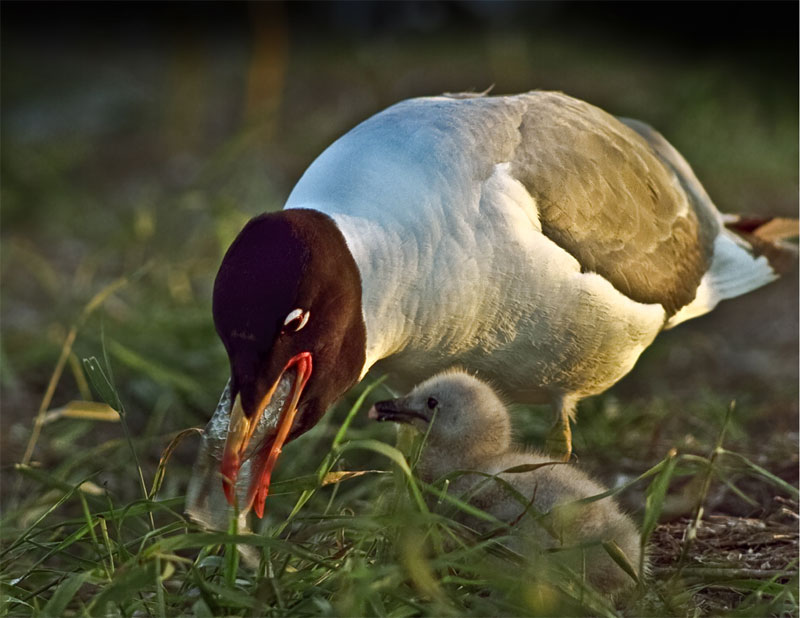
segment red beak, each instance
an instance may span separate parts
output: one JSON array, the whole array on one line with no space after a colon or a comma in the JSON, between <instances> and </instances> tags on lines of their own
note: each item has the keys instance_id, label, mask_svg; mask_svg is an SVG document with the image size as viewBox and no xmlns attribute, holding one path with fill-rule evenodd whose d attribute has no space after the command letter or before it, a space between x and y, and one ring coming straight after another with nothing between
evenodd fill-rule
<instances>
[{"instance_id":1,"label":"red beak","mask_svg":"<svg viewBox=\"0 0 800 618\"><path fill-rule=\"evenodd\" d=\"M239 394L235 399L230 416L229 427L221 464L224 492L229 503L233 505L236 499L236 482L240 468L243 462L246 450L265 408L269 405L277 387L287 370L294 367L296 375L290 391L279 417L273 439L265 441L254 456L253 467L253 475L244 505L239 505L241 511L245 512L252 507L260 519L263 515L265 500L268 494L272 472L293 424L299 400L312 372L312 356L310 352L302 352L290 359L258 407L256 413L249 419L244 413Z\"/></svg>"}]
</instances>

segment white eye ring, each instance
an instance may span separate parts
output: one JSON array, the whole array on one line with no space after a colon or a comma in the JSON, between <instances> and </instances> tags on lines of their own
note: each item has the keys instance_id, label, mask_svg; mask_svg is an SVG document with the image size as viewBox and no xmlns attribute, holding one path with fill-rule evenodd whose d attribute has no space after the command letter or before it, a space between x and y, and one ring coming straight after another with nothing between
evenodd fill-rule
<instances>
[{"instance_id":1,"label":"white eye ring","mask_svg":"<svg viewBox=\"0 0 800 618\"><path fill-rule=\"evenodd\" d=\"M302 329L307 323L311 313L298 308L290 312L284 320L284 327L289 326L293 322L299 320L299 323L294 327L294 331L296 332Z\"/></svg>"}]
</instances>

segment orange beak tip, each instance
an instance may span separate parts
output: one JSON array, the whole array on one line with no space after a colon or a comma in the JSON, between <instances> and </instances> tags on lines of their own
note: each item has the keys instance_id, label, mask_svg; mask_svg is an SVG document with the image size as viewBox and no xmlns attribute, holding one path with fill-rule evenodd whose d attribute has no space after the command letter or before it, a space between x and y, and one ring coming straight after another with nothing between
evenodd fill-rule
<instances>
[{"instance_id":1,"label":"orange beak tip","mask_svg":"<svg viewBox=\"0 0 800 618\"><path fill-rule=\"evenodd\" d=\"M265 500L262 500L259 495L254 503L253 508L255 513L259 519L263 518L264 511L265 505Z\"/></svg>"},{"instance_id":2,"label":"orange beak tip","mask_svg":"<svg viewBox=\"0 0 800 618\"><path fill-rule=\"evenodd\" d=\"M225 444L220 467L224 493L229 504L234 505L236 500L236 484L242 462L242 456L255 428L257 419L250 419L245 415L241 401L241 395L237 394L231 410L228 433Z\"/></svg>"},{"instance_id":3,"label":"orange beak tip","mask_svg":"<svg viewBox=\"0 0 800 618\"><path fill-rule=\"evenodd\" d=\"M266 500L269 494L271 471L265 471L262 475L260 479L254 479L251 488L249 499L253 509L258 517L262 518L264 513Z\"/></svg>"},{"instance_id":4,"label":"orange beak tip","mask_svg":"<svg viewBox=\"0 0 800 618\"><path fill-rule=\"evenodd\" d=\"M236 496L236 483L239 471L240 465L238 457L224 458L220 468L222 479L223 491L229 503L233 506Z\"/></svg>"},{"instance_id":5,"label":"orange beak tip","mask_svg":"<svg viewBox=\"0 0 800 618\"><path fill-rule=\"evenodd\" d=\"M222 480L223 490L224 494L228 503L232 505L234 502L235 497L235 493L234 489L236 484L228 478L224 476Z\"/></svg>"},{"instance_id":6,"label":"orange beak tip","mask_svg":"<svg viewBox=\"0 0 800 618\"><path fill-rule=\"evenodd\" d=\"M266 500L269 494L271 475L283 445L287 438L297 411L298 402L312 371L312 355L308 352L303 352L290 359L280 376L294 365L297 373L288 399L285 403L280 415L273 444L268 450L262 449L256 457L256 463L252 466L255 473L248 491L246 510L251 508L259 518L263 518ZM229 423L229 431L221 466L224 492L229 503L233 505L236 499L236 482L244 451L252 436L259 418L249 419L245 416L241 404L240 396L236 396ZM268 405L279 382L280 377L259 407L261 411Z\"/></svg>"}]
</instances>

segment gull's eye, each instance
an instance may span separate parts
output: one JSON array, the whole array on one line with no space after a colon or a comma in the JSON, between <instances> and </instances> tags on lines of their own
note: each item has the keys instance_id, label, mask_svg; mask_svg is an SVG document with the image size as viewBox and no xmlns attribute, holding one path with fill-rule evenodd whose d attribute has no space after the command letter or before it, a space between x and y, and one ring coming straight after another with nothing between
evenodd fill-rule
<instances>
[{"instance_id":1,"label":"gull's eye","mask_svg":"<svg viewBox=\"0 0 800 618\"><path fill-rule=\"evenodd\" d=\"M432 397L429 397L427 401L427 407L432 410L436 408L438 405L438 400Z\"/></svg>"},{"instance_id":2,"label":"gull's eye","mask_svg":"<svg viewBox=\"0 0 800 618\"><path fill-rule=\"evenodd\" d=\"M283 328L284 332L289 331L296 332L302 329L307 323L311 313L298 308L290 312L285 318Z\"/></svg>"}]
</instances>

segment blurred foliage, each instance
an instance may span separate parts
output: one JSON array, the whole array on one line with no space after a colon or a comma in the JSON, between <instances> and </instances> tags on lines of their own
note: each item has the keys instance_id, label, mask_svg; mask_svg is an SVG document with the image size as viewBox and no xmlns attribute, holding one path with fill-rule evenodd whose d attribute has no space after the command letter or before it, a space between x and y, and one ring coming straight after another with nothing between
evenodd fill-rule
<instances>
[{"instance_id":1,"label":"blurred foliage","mask_svg":"<svg viewBox=\"0 0 800 618\"><path fill-rule=\"evenodd\" d=\"M77 359L97 353L103 334L124 394L130 397L134 425L142 426L158 400L169 409L162 431L203 421L225 377L225 360L210 321L209 300L215 269L226 247L250 215L278 208L305 167L335 137L384 106L410 96L494 86L495 94L541 88L563 90L619 114L642 118L660 129L687 157L724 211L792 214L797 210L797 90L782 78L797 57L784 57L762 29L770 22L731 8L731 39L747 24L748 39L696 41L691 30L649 32L630 27L621 38L618 22L595 7L579 11L550 3L486 5L446 2L425 4L284 5L269 3L193 11L76 6L40 5L60 20L59 27L46 27L16 4L4 23L1 189L2 361L3 407L11 422L25 424L42 393L67 332L90 297L114 278L139 273L137 281L112 296L82 328L74 346ZM674 396L672 379L683 366L700 378L684 380L690 398L740 364L742 353L757 366L741 370L785 404L796 398L796 343L796 306L784 291L767 334L763 324L739 346L726 350L728 335L689 326L661 337L676 340L647 352L644 397ZM74 398L80 383L68 377L58 387L55 404ZM18 460L16 440L3 444L3 461ZM628 11L627 23L646 24L649 15ZM747 396L733 388L721 398ZM707 6L694 19L712 19ZM669 367L662 378L654 367Z\"/></svg>"},{"instance_id":2,"label":"blurred foliage","mask_svg":"<svg viewBox=\"0 0 800 618\"><path fill-rule=\"evenodd\" d=\"M175 432L207 421L227 376L227 362L209 315L214 272L227 246L250 216L280 207L306 166L335 138L381 108L407 97L488 88L499 94L536 88L562 90L618 114L653 123L686 157L723 211L797 215L798 121L796 14L792 22L795 45L780 43L793 11L775 4L728 6L654 4L650 14L632 4L434 2L369 4L364 3L187 5L69 4L4 5L0 137L0 315L0 402L2 413L3 512L16 533L52 510L57 518L84 516L78 494L56 508L61 492L88 479L104 497L90 498L94 519L101 508L121 508L142 497L129 447L138 451L145 479L153 478L161 451ZM575 435L579 457L608 482L621 483L657 464L671 448L706 456L714 444L730 401L737 400L726 444L795 485L797 477L797 289L795 276L742 299L723 304L715 313L662 335L629 377L607 394L582 403ZM119 424L64 417L43 426L30 469L45 472L33 491L8 465L22 460L36 414L73 326L77 334L47 409L92 397L80 360L94 356L101 360L126 407L133 442L125 441ZM275 478L310 474L318 464L305 454L326 452L354 392L307 436L286 448ZM348 605L364 597L366 561L354 554L345 567L354 579L332 600L306 599L308 611L383 613L376 606ZM709 495L710 508L738 514L758 514L767 510L773 489L747 484L755 506L714 488ZM164 500L183 495L196 445L189 437L177 450L159 493ZM547 410L523 414L518 433L532 443L541 440L551 419ZM688 477L672 486L663 511L683 514L697 489ZM391 429L369 425L361 415L348 437L395 440ZM81 315L91 298L121 276L129 279L82 322ZM338 507L369 500L377 484L355 482ZM352 451L339 464L346 469L375 467L375 454ZM270 580L256 579L258 600L281 595ZM729 12L728 34L707 28L720 10ZM51 607L67 607L70 591L89 581L81 574ZM287 515L292 504L277 502L266 529ZM622 496L634 510L641 510L644 487ZM126 560L141 536L115 549ZM383 588L396 584L395 564L384 573ZM137 533L146 534L147 520L140 512ZM748 474L731 471L733 484ZM475 613L488 607L476 597Z\"/></svg>"}]
</instances>

